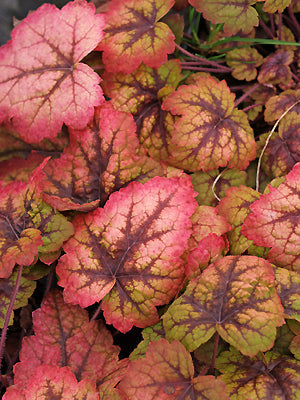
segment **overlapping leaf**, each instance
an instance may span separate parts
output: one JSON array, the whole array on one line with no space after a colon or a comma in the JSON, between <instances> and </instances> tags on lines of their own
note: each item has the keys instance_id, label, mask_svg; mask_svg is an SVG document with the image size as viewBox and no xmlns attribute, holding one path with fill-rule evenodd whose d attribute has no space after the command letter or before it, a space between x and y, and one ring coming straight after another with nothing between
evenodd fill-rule
<instances>
[{"instance_id":1,"label":"overlapping leaf","mask_svg":"<svg viewBox=\"0 0 300 400\"><path fill-rule=\"evenodd\" d=\"M274 132L264 152L262 159L262 168L265 173L272 178L285 175L290 172L295 164L300 161L300 115L294 111L290 111L280 123L278 132ZM260 136L260 140L258 144L258 151L262 150L269 135L269 132Z\"/></svg>"},{"instance_id":2,"label":"overlapping leaf","mask_svg":"<svg viewBox=\"0 0 300 400\"><path fill-rule=\"evenodd\" d=\"M174 0L150 0L142 1L130 0L125 2L122 0L112 0L106 16L105 36L103 40L99 45L99 50L104 50L103 55L103 60L107 71L130 73L143 62L150 67L157 68L162 64L167 61L167 53L173 53L175 48L174 41L174 36L169 27L165 24L159 21L170 9L174 3Z\"/></svg>"},{"instance_id":3,"label":"overlapping leaf","mask_svg":"<svg viewBox=\"0 0 300 400\"><path fill-rule=\"evenodd\" d=\"M175 123L169 147L171 156L168 162L177 167L191 171L201 170L206 171L212 170L220 166L232 168L245 169L248 165L250 160L254 159L256 155L256 147L252 131L245 113L234 108L234 95L230 91L225 81L217 82L212 78L199 76L195 85L182 86L164 101L162 107L166 110L170 110L173 114L182 115Z\"/></svg>"},{"instance_id":4,"label":"overlapping leaf","mask_svg":"<svg viewBox=\"0 0 300 400\"><path fill-rule=\"evenodd\" d=\"M44 164L35 169L28 183L19 181L14 181L2 187L0 194L0 276L6 279L10 274L15 264L26 265L32 264L39 253L40 259L46 263L50 263L58 257L63 241L67 240L73 232L73 226L66 218L42 201L40 191L37 187L39 173Z\"/></svg>"},{"instance_id":5,"label":"overlapping leaf","mask_svg":"<svg viewBox=\"0 0 300 400\"><path fill-rule=\"evenodd\" d=\"M94 122L83 131L72 131L69 145L60 158L49 162L43 171L46 177L43 182L43 196L48 203L59 210L66 210L73 209L83 211L88 211L96 208L98 204L104 205L108 197L112 192L116 191L133 180L145 180L157 175L166 175L171 172L169 168L145 156L144 152L138 150L139 144L135 132L135 124L132 117L128 113L115 111L111 103L107 103L95 112Z\"/></svg>"},{"instance_id":6,"label":"overlapping leaf","mask_svg":"<svg viewBox=\"0 0 300 400\"><path fill-rule=\"evenodd\" d=\"M186 176L181 178L166 178L156 177L143 184L132 182L125 188L112 194L103 209L99 208L82 216L78 215L73 221L76 234L63 246L66 254L60 258L57 270L60 279L59 284L65 288L64 293L65 300L85 307L103 299L102 306L106 320L122 332L130 330L133 325L144 327L158 323L158 315L155 306L168 303L176 293L184 278L184 267L180 257L186 249L191 230L191 222L189 218L197 207L190 179Z\"/></svg>"},{"instance_id":7,"label":"overlapping leaf","mask_svg":"<svg viewBox=\"0 0 300 400\"><path fill-rule=\"evenodd\" d=\"M300 163L297 163L291 172L286 176L286 180L276 188L269 186L270 192L261 196L259 200L255 201L250 207L252 212L245 220L241 232L249 239L253 240L253 243L260 246L271 247L267 257L269 261L280 267L284 267L291 270L300 271L300 233L299 229L300 213Z\"/></svg>"},{"instance_id":8,"label":"overlapping leaf","mask_svg":"<svg viewBox=\"0 0 300 400\"><path fill-rule=\"evenodd\" d=\"M284 323L282 306L274 286L274 273L272 267L266 260L252 256L226 256L207 267L201 275L190 282L184 294L173 303L163 317L167 340L180 340L188 350L193 351L203 343L207 342L212 336L217 331L223 339L231 344L245 355L253 356L260 351L268 350L273 346L276 334L276 327Z\"/></svg>"},{"instance_id":9,"label":"overlapping leaf","mask_svg":"<svg viewBox=\"0 0 300 400\"><path fill-rule=\"evenodd\" d=\"M199 0L189 0L190 4L195 7L197 11L203 13L205 19L209 20L215 24L220 23L224 23L224 31L227 36L235 35L239 31L245 33L249 33L253 27L258 25L258 16L256 11L252 5L256 3L256 0L251 0L246 2L243 0L217 0L213 1Z\"/></svg>"},{"instance_id":10,"label":"overlapping leaf","mask_svg":"<svg viewBox=\"0 0 300 400\"><path fill-rule=\"evenodd\" d=\"M227 396L223 394L226 386L213 376L199 376L194 378L194 369L191 356L180 342L176 341L169 343L164 339L159 339L161 340L150 343L146 353L146 358L139 359L131 362L127 373L119 385L120 390L125 393L128 399L133 400L147 399L148 400L174 400L178 399L187 400L191 399L195 400L207 398L216 400L221 398L227 400Z\"/></svg>"},{"instance_id":11,"label":"overlapping leaf","mask_svg":"<svg viewBox=\"0 0 300 400\"><path fill-rule=\"evenodd\" d=\"M10 277L6 279L4 278L0 279L0 328L3 328L4 323L6 316L7 311L9 306L11 302L11 298L15 287L19 267L16 267ZM26 305L27 305L28 298L32 295L36 287L36 283L22 276L20 282L19 288L17 294L16 300L13 306L14 309L17 309ZM9 325L12 325L13 321L13 314L10 315Z\"/></svg>"},{"instance_id":12,"label":"overlapping leaf","mask_svg":"<svg viewBox=\"0 0 300 400\"><path fill-rule=\"evenodd\" d=\"M43 303L41 308L33 313L33 323L35 335L24 338L20 358L20 362L15 365L15 385L19 388L24 387L32 374L40 365L67 366L71 369L78 381L85 379L92 379L102 391L113 389L124 373L127 366L127 360L118 361L119 347L113 345L112 336L100 321L89 322L88 313L77 306L66 305L60 292L54 291L47 296Z\"/></svg>"},{"instance_id":13,"label":"overlapping leaf","mask_svg":"<svg viewBox=\"0 0 300 400\"><path fill-rule=\"evenodd\" d=\"M252 358L241 355L236 349L232 348L230 351L224 352L217 358L215 367L223 373L220 378L226 385L226 392L230 397L230 399L242 400L246 398L250 400L271 399L277 400L288 399L295 400L299 397L300 383L300 363L290 357L278 354L274 352L268 352L264 354L259 354Z\"/></svg>"},{"instance_id":14,"label":"overlapping leaf","mask_svg":"<svg viewBox=\"0 0 300 400\"><path fill-rule=\"evenodd\" d=\"M137 133L139 140L143 147L147 148L150 156L163 160L169 156L168 144L170 139L169 125L173 122L172 117L165 111L161 109L161 104L164 98L174 90L182 77L180 73L180 63L176 60L170 60L157 69L153 69L142 64L131 74L125 74L121 73L115 74L105 72L103 76L103 87L104 93L110 97L114 106L117 110L129 112L133 114L137 127Z\"/></svg>"},{"instance_id":15,"label":"overlapping leaf","mask_svg":"<svg viewBox=\"0 0 300 400\"><path fill-rule=\"evenodd\" d=\"M11 126L0 126L0 160L2 161L7 160L13 157L18 157L27 158L33 149L41 153L45 156L49 156L58 157L68 143L68 135L64 132L59 133L56 138L50 140L44 139L38 144L29 144L24 141L15 130L13 130Z\"/></svg>"},{"instance_id":16,"label":"overlapping leaf","mask_svg":"<svg viewBox=\"0 0 300 400\"><path fill-rule=\"evenodd\" d=\"M226 195L219 203L217 208L219 214L225 218L231 224L231 230L227 234L230 247L230 253L234 255L242 254L247 249L251 243L245 236L241 234L241 227L246 217L250 212L249 208L252 203L259 198L259 193L249 187L243 186L227 188Z\"/></svg>"},{"instance_id":17,"label":"overlapping leaf","mask_svg":"<svg viewBox=\"0 0 300 400\"><path fill-rule=\"evenodd\" d=\"M227 241L222 237L228 230L229 232L231 228L226 219L218 214L216 208L207 206L198 206L191 218L193 225L193 229L192 234L189 240L189 248L187 252L186 274L189 279L200 273L201 269L203 269L213 262L225 255L227 248Z\"/></svg>"},{"instance_id":18,"label":"overlapping leaf","mask_svg":"<svg viewBox=\"0 0 300 400\"><path fill-rule=\"evenodd\" d=\"M198 194L196 198L199 205L203 205L214 206L218 205L218 200L215 196L212 189L215 179L219 174L219 170L213 170L208 172L198 171L192 174L191 178L194 188ZM223 172L220 179L217 182L214 188L215 193L218 197L222 199L225 195L226 189L232 186L246 185L246 180L247 176L246 172L232 169L230 169Z\"/></svg>"},{"instance_id":19,"label":"overlapping leaf","mask_svg":"<svg viewBox=\"0 0 300 400\"><path fill-rule=\"evenodd\" d=\"M22 158L18 157L14 157L8 160L0 162L0 175L1 185L4 185L15 180L21 181L28 182L33 171L36 168L43 162L44 156L36 152L31 152L27 159Z\"/></svg>"},{"instance_id":20,"label":"overlapping leaf","mask_svg":"<svg viewBox=\"0 0 300 400\"><path fill-rule=\"evenodd\" d=\"M294 355L296 359L300 360L300 335L295 337L294 338L291 343L290 348L290 350Z\"/></svg>"},{"instance_id":21,"label":"overlapping leaf","mask_svg":"<svg viewBox=\"0 0 300 400\"><path fill-rule=\"evenodd\" d=\"M263 57L258 52L255 48L243 48L241 49L235 49L230 51L226 53L226 61L229 67L233 68L232 75L235 79L250 81L256 78L257 72L257 67L263 63Z\"/></svg>"},{"instance_id":22,"label":"overlapping leaf","mask_svg":"<svg viewBox=\"0 0 300 400\"><path fill-rule=\"evenodd\" d=\"M58 366L46 365L40 365L32 374L27 382L26 387L19 389L12 385L2 398L5 400L33 400L37 399L42 400L47 400L53 398L64 400L99 400L99 398L95 383L89 380L84 380L78 382L68 366L60 368Z\"/></svg>"},{"instance_id":23,"label":"overlapping leaf","mask_svg":"<svg viewBox=\"0 0 300 400\"><path fill-rule=\"evenodd\" d=\"M284 82L284 84L288 84L292 77L292 74L289 66L293 61L294 51L283 49L285 50L279 50L265 58L264 62L261 68L257 79L259 83L266 84L279 84Z\"/></svg>"},{"instance_id":24,"label":"overlapping leaf","mask_svg":"<svg viewBox=\"0 0 300 400\"><path fill-rule=\"evenodd\" d=\"M300 114L300 90L286 90L277 96L273 96L268 100L266 104L265 115L265 119L268 123L276 120L280 118L283 113L290 107L294 105L294 107L290 110Z\"/></svg>"},{"instance_id":25,"label":"overlapping leaf","mask_svg":"<svg viewBox=\"0 0 300 400\"><path fill-rule=\"evenodd\" d=\"M300 290L299 292L300 284L300 278L299 274L291 271L289 271L284 268L275 268L276 286L277 291L281 300L284 310L285 318L289 318L294 319L300 322Z\"/></svg>"},{"instance_id":26,"label":"overlapping leaf","mask_svg":"<svg viewBox=\"0 0 300 400\"><path fill-rule=\"evenodd\" d=\"M94 106L99 105L103 102L102 90L99 86L100 78L91 68L79 62L95 48L103 36L104 19L102 15L94 15L94 5L81 0L69 3L59 11L54 5L46 4L28 16L16 26L12 33L12 40L0 49L0 120L13 117L14 124L23 139L35 144L45 138L53 138L61 129L63 122L74 128L81 129L88 123L92 116Z\"/></svg>"}]
</instances>

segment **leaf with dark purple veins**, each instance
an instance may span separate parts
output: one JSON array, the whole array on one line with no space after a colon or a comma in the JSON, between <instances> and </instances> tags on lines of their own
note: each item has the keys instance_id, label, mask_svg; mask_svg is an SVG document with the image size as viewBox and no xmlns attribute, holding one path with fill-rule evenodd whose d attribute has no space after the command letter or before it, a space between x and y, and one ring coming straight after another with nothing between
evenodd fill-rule
<instances>
[{"instance_id":1,"label":"leaf with dark purple veins","mask_svg":"<svg viewBox=\"0 0 300 400\"><path fill-rule=\"evenodd\" d=\"M256 78L257 74L257 69L263 62L263 55L259 54L257 50L253 48L240 48L236 49L226 52L226 61L229 67L233 68L232 75L235 79L242 80L250 81Z\"/></svg>"},{"instance_id":2,"label":"leaf with dark purple veins","mask_svg":"<svg viewBox=\"0 0 300 400\"><path fill-rule=\"evenodd\" d=\"M0 48L0 119L13 118L13 123L22 138L33 143L38 143L44 138L54 138L61 128L64 121L68 126L80 129L84 128L93 115L94 107L100 105L104 100L99 84L100 78L89 66L79 62L95 48L103 36L104 20L102 14L95 15L95 6L82 0L67 3L60 11L54 5L46 4L30 14L14 28L11 34L13 39Z\"/></svg>"},{"instance_id":3,"label":"leaf with dark purple veins","mask_svg":"<svg viewBox=\"0 0 300 400\"><path fill-rule=\"evenodd\" d=\"M139 1L133 0L111 0L109 8L106 17L105 37L99 45L98 49L103 51L103 60L107 71L130 73L135 69L143 62L150 67L157 68L162 64L167 61L167 54L173 53L175 48L174 41L174 36L171 30L166 24L158 21L170 10L174 3L174 0L143 0Z\"/></svg>"},{"instance_id":4,"label":"leaf with dark purple veins","mask_svg":"<svg viewBox=\"0 0 300 400\"><path fill-rule=\"evenodd\" d=\"M68 143L68 135L64 132L59 133L56 138L49 140L44 138L39 144L30 144L21 139L18 133L9 126L0 126L0 161L4 161L9 159L13 157L18 157L27 158L33 150L39 152L44 156L49 156L58 157Z\"/></svg>"},{"instance_id":5,"label":"leaf with dark purple veins","mask_svg":"<svg viewBox=\"0 0 300 400\"><path fill-rule=\"evenodd\" d=\"M264 114L266 122L272 122L280 118L283 113L290 107L293 105L295 106L290 110L300 114L300 89L297 90L287 90L281 93L277 96L273 96L266 102L266 106ZM287 115L283 118L285 118L289 115Z\"/></svg>"},{"instance_id":6,"label":"leaf with dark purple veins","mask_svg":"<svg viewBox=\"0 0 300 400\"><path fill-rule=\"evenodd\" d=\"M192 174L191 178L194 189L198 192L196 199L199 205L216 206L218 205L219 201L215 196L212 190L215 179L219 174L219 170L213 170L208 172L198 171ZM223 172L220 178L215 185L214 190L217 196L222 199L225 195L226 189L232 186L246 185L247 174L245 171L241 171L233 169L230 169Z\"/></svg>"},{"instance_id":7,"label":"leaf with dark purple veins","mask_svg":"<svg viewBox=\"0 0 300 400\"><path fill-rule=\"evenodd\" d=\"M113 389L125 372L128 363L127 359L118 361L119 347L114 345L112 336L101 321L95 321L89 322L88 313L79 307L66 304L63 300L62 294L56 290L48 294L41 307L33 313L33 323L35 335L24 338L20 358L20 362L15 365L15 385L19 387L26 386L26 382L35 369L44 364L48 365L69 366L78 380L91 379L97 383L98 388L105 392Z\"/></svg>"},{"instance_id":8,"label":"leaf with dark purple veins","mask_svg":"<svg viewBox=\"0 0 300 400\"><path fill-rule=\"evenodd\" d=\"M300 335L295 337L294 338L291 343L289 348L290 350L294 355L296 359L300 360Z\"/></svg>"},{"instance_id":9,"label":"leaf with dark purple veins","mask_svg":"<svg viewBox=\"0 0 300 400\"><path fill-rule=\"evenodd\" d=\"M271 247L267 259L279 267L284 267L290 270L300 271L300 232L299 228L300 214L300 163L297 163L289 174L286 175L286 180L276 188L269 185L270 192L262 195L259 200L255 201L250 207L252 212L246 218L241 230L242 234L259 246Z\"/></svg>"},{"instance_id":10,"label":"leaf with dark purple veins","mask_svg":"<svg viewBox=\"0 0 300 400\"><path fill-rule=\"evenodd\" d=\"M300 276L298 273L282 268L275 267L276 288L282 304L284 308L284 314L285 318L294 319L300 322Z\"/></svg>"},{"instance_id":11,"label":"leaf with dark purple veins","mask_svg":"<svg viewBox=\"0 0 300 400\"><path fill-rule=\"evenodd\" d=\"M284 324L283 309L275 289L274 273L272 267L266 260L252 256L226 256L207 267L200 276L190 281L184 294L173 302L163 317L164 326L167 340L180 340L189 351L193 351L202 344L208 341L211 337L217 331L224 340L234 346L245 355L254 356L260 351L266 351L273 346L276 334L276 327Z\"/></svg>"},{"instance_id":12,"label":"leaf with dark purple veins","mask_svg":"<svg viewBox=\"0 0 300 400\"><path fill-rule=\"evenodd\" d=\"M222 353L216 360L216 368L222 372L220 380L226 383L226 392L230 397L230 399L239 400L258 400L265 399L280 400L285 399L298 400L300 391L300 362L290 357L278 354L274 352L261 353L252 358L247 357L241 354L235 349L231 347L231 350Z\"/></svg>"},{"instance_id":13,"label":"leaf with dark purple veins","mask_svg":"<svg viewBox=\"0 0 300 400\"><path fill-rule=\"evenodd\" d=\"M135 133L135 124L131 114L114 110L112 103L107 103L95 112L94 122L81 131L71 131L70 143L60 158L49 162L43 171L45 178L43 182L43 196L46 202L60 211L67 210L90 211L94 209L99 205L103 206L111 193L118 190L133 180L144 181L156 175L165 175L172 170L146 156L144 151L139 151L139 143Z\"/></svg>"},{"instance_id":14,"label":"leaf with dark purple veins","mask_svg":"<svg viewBox=\"0 0 300 400\"><path fill-rule=\"evenodd\" d=\"M292 74L289 66L293 61L294 53L293 51L284 49L285 50L278 50L267 57L265 59L258 76L258 82L262 84L271 84L275 85L284 82L286 85L291 80Z\"/></svg>"},{"instance_id":15,"label":"leaf with dark purple veins","mask_svg":"<svg viewBox=\"0 0 300 400\"><path fill-rule=\"evenodd\" d=\"M146 352L146 357L131 362L127 373L121 381L119 385L120 390L131 400L138 400L142 399L153 400L174 400L178 399L187 400L199 400L203 399L216 400L222 399L225 400L229 399L224 393L225 389L225 385L218 379L213 376L202 376L194 377L194 369L191 356L181 343L177 341L170 343L164 339L159 339L161 340L150 343Z\"/></svg>"},{"instance_id":16,"label":"leaf with dark purple veins","mask_svg":"<svg viewBox=\"0 0 300 400\"><path fill-rule=\"evenodd\" d=\"M59 252L63 242L69 238L73 232L73 226L66 218L48 205L42 201L40 190L37 186L39 182L39 174L45 163L42 163L39 167L34 170L28 183L18 181L14 181L4 186L0 193L0 277L7 278L15 264L30 266L35 260L38 254L41 260L46 263L51 263L59 256Z\"/></svg>"},{"instance_id":17,"label":"leaf with dark purple veins","mask_svg":"<svg viewBox=\"0 0 300 400\"><path fill-rule=\"evenodd\" d=\"M258 25L258 17L257 12L252 5L255 4L256 0L247 1L243 0L216 0L212 1L202 0L189 0L189 2L198 12L203 13L204 18L210 21L214 24L225 23L223 28L226 36L230 36L234 35L240 31L244 33L249 33L253 27Z\"/></svg>"},{"instance_id":18,"label":"leaf with dark purple veins","mask_svg":"<svg viewBox=\"0 0 300 400\"><path fill-rule=\"evenodd\" d=\"M263 7L263 11L273 14L276 12L282 13L283 12L285 8L289 6L291 2L291 0L265 0L264 6Z\"/></svg>"},{"instance_id":19,"label":"leaf with dark purple veins","mask_svg":"<svg viewBox=\"0 0 300 400\"><path fill-rule=\"evenodd\" d=\"M231 93L225 81L217 82L212 78L199 76L195 85L183 85L163 102L162 108L170 111L173 115L182 115L175 123L169 147L171 156L168 161L171 165L193 172L201 169L206 172L221 167L236 168L242 170L246 168L251 160L256 157L256 147L252 131L245 113L234 108L234 99L235 95Z\"/></svg>"},{"instance_id":20,"label":"leaf with dark purple veins","mask_svg":"<svg viewBox=\"0 0 300 400\"><path fill-rule=\"evenodd\" d=\"M166 160L169 155L168 145L170 140L169 126L173 123L173 118L165 111L161 109L161 104L165 97L174 91L182 77L180 73L181 68L178 60L170 60L157 69L153 69L142 64L134 71L130 74L117 73L116 74L105 72L103 76L103 87L104 93L110 97L115 108L121 111L130 112L134 117L137 127L137 135L142 146L148 150L150 156L160 160Z\"/></svg>"},{"instance_id":21,"label":"leaf with dark purple veins","mask_svg":"<svg viewBox=\"0 0 300 400\"><path fill-rule=\"evenodd\" d=\"M38 367L31 375L24 388L17 389L14 385L10 387L4 396L2 400L17 400L21 399L28 400L47 400L51 399L70 400L99 400L98 391L97 393L95 382L88 380L83 380L78 382L69 367L60 367L45 364Z\"/></svg>"},{"instance_id":22,"label":"leaf with dark purple veins","mask_svg":"<svg viewBox=\"0 0 300 400\"><path fill-rule=\"evenodd\" d=\"M0 179L2 185L10 182L16 180L26 182L28 182L31 175L34 169L40 165L43 161L45 157L37 152L33 151L29 155L27 159L22 158L18 157L14 157L4 161L0 162Z\"/></svg>"},{"instance_id":23,"label":"leaf with dark purple veins","mask_svg":"<svg viewBox=\"0 0 300 400\"><path fill-rule=\"evenodd\" d=\"M156 177L148 181L143 185L137 182L132 182L126 187L112 194L103 209L99 208L84 215L77 215L74 219L75 235L63 246L66 254L60 258L57 269L60 279L59 284L64 287L64 297L66 301L86 307L102 299L102 307L106 321L122 332L126 332L134 326L145 327L157 323L159 318L155 306L166 304L175 296L184 279L184 265L180 257L187 248L191 229L191 222L189 218L193 213L196 207L195 195L189 178L186 176L181 178L169 178Z\"/></svg>"},{"instance_id":24,"label":"leaf with dark purple veins","mask_svg":"<svg viewBox=\"0 0 300 400\"><path fill-rule=\"evenodd\" d=\"M250 212L249 208L252 203L259 198L260 194L250 187L240 185L239 187L231 187L226 190L226 195L219 203L217 207L218 214L224 217L231 225L231 230L227 234L231 254L236 255L242 254L249 246L252 242L243 235L241 233L241 227L246 217Z\"/></svg>"},{"instance_id":25,"label":"leaf with dark purple veins","mask_svg":"<svg viewBox=\"0 0 300 400\"><path fill-rule=\"evenodd\" d=\"M227 249L226 242L222 237L226 232L230 231L231 227L227 221L223 216L217 214L217 208L206 206L198 206L191 218L193 225L193 230L189 242L189 249L185 254L187 262L186 263L186 274L189 280L190 279L200 273L200 271L219 258L225 255Z\"/></svg>"},{"instance_id":26,"label":"leaf with dark purple veins","mask_svg":"<svg viewBox=\"0 0 300 400\"><path fill-rule=\"evenodd\" d=\"M274 132L263 154L261 166L264 172L269 176L273 178L280 176L283 176L290 172L295 164L300 161L300 115L293 111L290 111L280 123L278 132ZM258 151L259 153L261 151L269 135L269 132L259 136Z\"/></svg>"},{"instance_id":27,"label":"leaf with dark purple veins","mask_svg":"<svg viewBox=\"0 0 300 400\"><path fill-rule=\"evenodd\" d=\"M16 283L18 271L20 267L18 266L13 271L9 278L4 278L0 279L0 328L3 328L4 323L6 315ZM17 294L16 300L14 304L13 309L17 309L27 305L28 299L33 293L36 287L36 282L29 280L25 277L21 276L20 285ZM13 314L10 315L9 325L13 325Z\"/></svg>"}]
</instances>

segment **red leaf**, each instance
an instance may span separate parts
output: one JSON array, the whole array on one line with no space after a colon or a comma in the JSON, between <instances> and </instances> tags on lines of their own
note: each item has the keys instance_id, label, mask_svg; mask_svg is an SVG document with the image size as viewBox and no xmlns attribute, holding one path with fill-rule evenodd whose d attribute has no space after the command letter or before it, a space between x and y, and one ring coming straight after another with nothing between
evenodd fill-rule
<instances>
[{"instance_id":1,"label":"red leaf","mask_svg":"<svg viewBox=\"0 0 300 400\"><path fill-rule=\"evenodd\" d=\"M171 400L208 399L215 400L220 399L227 400L228 398L224 393L225 385L213 376L199 376L194 378L194 369L191 356L181 343L177 341L170 343L164 339L150 343L146 352L146 357L131 362L127 373L121 381L119 385L120 390L131 400Z\"/></svg>"},{"instance_id":2,"label":"red leaf","mask_svg":"<svg viewBox=\"0 0 300 400\"><path fill-rule=\"evenodd\" d=\"M106 33L104 39L99 45L98 49L103 50L103 59L107 71L130 73L143 62L150 67L157 68L162 64L167 61L167 54L173 52L175 48L173 34L167 25L159 21L170 9L174 3L174 0L155 0L151 1L133 0L112 0L109 7L106 17L107 24L105 28Z\"/></svg>"},{"instance_id":3,"label":"red leaf","mask_svg":"<svg viewBox=\"0 0 300 400\"><path fill-rule=\"evenodd\" d=\"M70 400L99 400L98 394L94 382L87 380L77 381L74 375L68 367L59 368L58 366L53 366L45 364L38 367L30 377L25 388L19 389L13 386L9 388L9 389L2 399L7 400L14 400L18 399L34 400L38 399L43 400L51 399Z\"/></svg>"},{"instance_id":4,"label":"red leaf","mask_svg":"<svg viewBox=\"0 0 300 400\"><path fill-rule=\"evenodd\" d=\"M277 84L281 83L288 84L292 77L292 74L289 66L293 61L294 52L290 50L279 50L273 53L266 58L261 68L257 79L260 83L265 84Z\"/></svg>"},{"instance_id":5,"label":"red leaf","mask_svg":"<svg viewBox=\"0 0 300 400\"><path fill-rule=\"evenodd\" d=\"M63 122L72 127L83 128L91 118L95 106L103 102L102 91L99 86L100 78L91 68L79 62L95 48L103 36L104 21L103 16L94 14L94 5L81 0L69 3L60 10L53 5L45 4L36 11L27 16L12 32L12 40L0 49L0 119L13 118L13 122L21 137L33 143L40 142L44 137L53 138L61 129Z\"/></svg>"},{"instance_id":6,"label":"red leaf","mask_svg":"<svg viewBox=\"0 0 300 400\"><path fill-rule=\"evenodd\" d=\"M20 362L14 366L15 378L15 384L19 388L25 387L32 374L40 365L69 366L78 380L91 379L98 382L98 386L104 391L114 387L118 382L124 373L128 363L125 359L121 361L118 360L119 347L113 345L112 336L101 321L89 322L87 311L83 310L78 306L67 305L64 301L60 292L54 291L49 294L42 304L41 308L33 312L33 323L35 335L24 338L20 355Z\"/></svg>"},{"instance_id":7,"label":"red leaf","mask_svg":"<svg viewBox=\"0 0 300 400\"><path fill-rule=\"evenodd\" d=\"M252 213L246 218L241 231L247 238L253 240L253 243L260 246L271 247L267 257L269 261L280 267L284 267L291 270L300 271L300 234L299 230L300 216L299 206L300 202L300 163L297 163L291 172L286 176L286 180L276 188L269 186L270 192L261 196L259 200L255 201L250 207Z\"/></svg>"},{"instance_id":8,"label":"red leaf","mask_svg":"<svg viewBox=\"0 0 300 400\"><path fill-rule=\"evenodd\" d=\"M99 208L87 214L76 216L74 220L75 234L64 246L66 254L60 258L57 270L60 279L59 284L65 288L64 295L66 301L85 307L103 299L102 306L107 323L111 323L123 332L129 331L134 324L140 327L146 327L159 321L155 305L167 304L176 293L184 278L184 267L180 257L187 247L187 242L191 232L191 222L189 218L195 210L196 202L193 198L195 194L189 178L164 178L156 177L143 184L133 182L123 189L112 194L103 209Z\"/></svg>"},{"instance_id":9,"label":"red leaf","mask_svg":"<svg viewBox=\"0 0 300 400\"><path fill-rule=\"evenodd\" d=\"M131 115L124 112L116 111L110 102L96 110L93 123L89 124L86 129L79 131L71 130L70 145L64 151L60 158L50 161L44 169L45 178L43 182L43 197L47 203L59 210L70 210L91 211L99 205L103 206L111 193L118 190L133 180L146 180L155 175L164 175L170 171L154 160L146 157L145 153L138 150L139 144L135 131L136 127Z\"/></svg>"}]
</instances>

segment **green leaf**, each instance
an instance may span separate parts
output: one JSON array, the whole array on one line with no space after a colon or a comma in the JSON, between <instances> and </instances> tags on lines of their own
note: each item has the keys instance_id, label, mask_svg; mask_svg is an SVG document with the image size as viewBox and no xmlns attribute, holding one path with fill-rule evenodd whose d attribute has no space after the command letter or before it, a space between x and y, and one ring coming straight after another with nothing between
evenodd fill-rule
<instances>
[{"instance_id":1,"label":"green leaf","mask_svg":"<svg viewBox=\"0 0 300 400\"><path fill-rule=\"evenodd\" d=\"M163 317L167 340L180 340L188 350L192 351L210 339L216 330L223 339L234 346L245 355L254 356L260 351L268 350L273 346L276 334L276 327L284 324L283 309L274 286L274 273L272 267L266 260L252 256L227 256L215 262L205 269L201 276L194 279L190 282L184 294L173 303Z\"/></svg>"}]
</instances>

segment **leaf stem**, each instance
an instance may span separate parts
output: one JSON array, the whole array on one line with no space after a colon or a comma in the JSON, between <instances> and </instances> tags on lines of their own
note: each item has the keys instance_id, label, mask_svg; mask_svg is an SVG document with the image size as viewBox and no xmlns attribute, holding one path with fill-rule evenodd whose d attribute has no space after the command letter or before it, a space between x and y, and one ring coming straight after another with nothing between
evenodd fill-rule
<instances>
[{"instance_id":1,"label":"leaf stem","mask_svg":"<svg viewBox=\"0 0 300 400\"><path fill-rule=\"evenodd\" d=\"M267 26L264 22L261 17L259 17L259 21L260 25L268 36L272 39L274 39L274 36L272 32Z\"/></svg>"},{"instance_id":2,"label":"leaf stem","mask_svg":"<svg viewBox=\"0 0 300 400\"><path fill-rule=\"evenodd\" d=\"M217 331L216 334L214 346L213 352L212 359L210 367L210 374L213 374L214 372L215 366L215 362L217 354L218 347L219 343L219 334Z\"/></svg>"},{"instance_id":3,"label":"leaf stem","mask_svg":"<svg viewBox=\"0 0 300 400\"><path fill-rule=\"evenodd\" d=\"M1 367L5 343L7 330L8 329L10 317L12 313L17 294L19 289L21 277L22 276L23 266L19 266L19 270L17 276L15 286L13 291L8 309L5 318L4 324L1 335L0 344L0 365Z\"/></svg>"},{"instance_id":4,"label":"leaf stem","mask_svg":"<svg viewBox=\"0 0 300 400\"><path fill-rule=\"evenodd\" d=\"M298 40L300 37L300 26L292 10L291 6L289 6L288 9L288 13L291 20L293 24L293 27L296 32L297 38Z\"/></svg>"},{"instance_id":5,"label":"leaf stem","mask_svg":"<svg viewBox=\"0 0 300 400\"><path fill-rule=\"evenodd\" d=\"M241 103L255 91L260 85L260 83L258 83L254 85L247 90L240 98L235 101L235 107L236 107Z\"/></svg>"},{"instance_id":6,"label":"leaf stem","mask_svg":"<svg viewBox=\"0 0 300 400\"><path fill-rule=\"evenodd\" d=\"M182 47L175 43L175 47L179 50L184 54L196 60L201 64L201 63L213 66L219 68L221 68L229 72L233 71L232 70L231 68L224 66L220 66L220 64L218 62L210 60L205 59L207 58L197 56L182 48Z\"/></svg>"},{"instance_id":7,"label":"leaf stem","mask_svg":"<svg viewBox=\"0 0 300 400\"><path fill-rule=\"evenodd\" d=\"M300 100L298 100L298 101L292 104L280 117L276 122L273 127L268 136L266 140L266 142L262 150L258 160L257 170L256 177L256 191L259 191L259 184L260 170L262 158L265 151L268 145L272 135L277 127L279 123L284 117L293 107L299 103L300 103Z\"/></svg>"}]
</instances>

